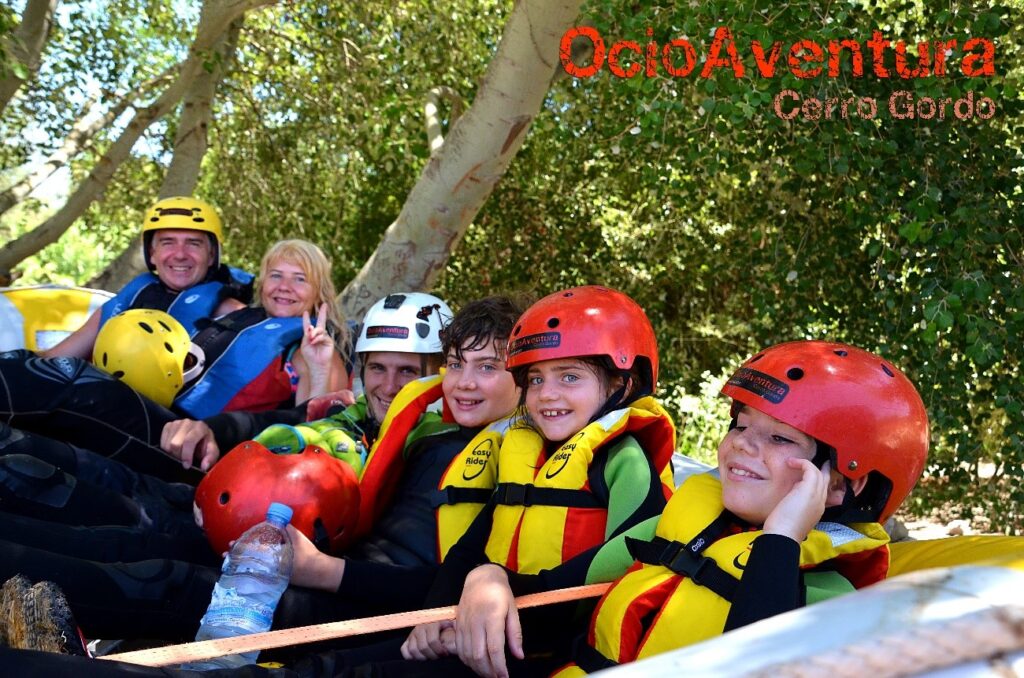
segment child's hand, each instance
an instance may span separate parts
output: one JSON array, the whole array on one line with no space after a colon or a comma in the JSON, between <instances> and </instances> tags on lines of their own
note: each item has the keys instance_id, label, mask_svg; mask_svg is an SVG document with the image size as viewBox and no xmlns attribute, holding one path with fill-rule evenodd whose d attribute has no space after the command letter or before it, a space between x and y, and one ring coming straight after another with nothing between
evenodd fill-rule
<instances>
[{"instance_id":1,"label":"child's hand","mask_svg":"<svg viewBox=\"0 0 1024 678\"><path fill-rule=\"evenodd\" d=\"M289 524L287 529L293 545L293 567L290 580L290 584L328 591L336 591L339 587L344 574L345 561L341 558L334 557L319 551L310 539L293 525Z\"/></svg>"},{"instance_id":2,"label":"child's hand","mask_svg":"<svg viewBox=\"0 0 1024 678\"><path fill-rule=\"evenodd\" d=\"M486 678L508 678L509 674L506 663L506 645L511 655L519 659L523 659L522 634L518 613L506 572L498 565L488 564L477 567L467 576L458 607L456 629L456 644L460 659L477 674Z\"/></svg>"},{"instance_id":3,"label":"child's hand","mask_svg":"<svg viewBox=\"0 0 1024 678\"><path fill-rule=\"evenodd\" d=\"M820 520L825 509L831 474L831 464L827 461L820 470L809 460L794 457L787 460L787 466L796 469L802 469L802 476L771 512L765 521L763 528L764 533L777 534L790 537L799 543L804 540L816 523Z\"/></svg>"},{"instance_id":4,"label":"child's hand","mask_svg":"<svg viewBox=\"0 0 1024 678\"><path fill-rule=\"evenodd\" d=\"M416 626L401 647L401 652L404 659L412 661L420 661L437 659L444 656L454 655L456 651L455 640L454 621L443 621L423 624Z\"/></svg>"}]
</instances>

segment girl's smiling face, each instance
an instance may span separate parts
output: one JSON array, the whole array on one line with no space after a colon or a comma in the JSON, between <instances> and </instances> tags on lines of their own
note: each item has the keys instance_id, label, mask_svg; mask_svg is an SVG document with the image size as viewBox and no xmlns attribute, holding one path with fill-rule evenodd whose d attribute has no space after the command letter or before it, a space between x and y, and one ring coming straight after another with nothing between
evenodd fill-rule
<instances>
[{"instance_id":1,"label":"girl's smiling face","mask_svg":"<svg viewBox=\"0 0 1024 678\"><path fill-rule=\"evenodd\" d=\"M762 525L769 514L801 477L802 472L787 465L787 459L795 457L810 460L815 456L816 443L813 438L774 418L745 405L738 413L736 426L726 434L718 448L718 465L722 488L724 506L738 517L754 525Z\"/></svg>"},{"instance_id":2,"label":"girl's smiling face","mask_svg":"<svg viewBox=\"0 0 1024 678\"><path fill-rule=\"evenodd\" d=\"M600 369L575 357L543 361L530 365L527 372L525 404L531 419L544 438L551 442L562 442L583 429L603 406L612 392L622 384L621 378L617 377L608 383Z\"/></svg>"}]
</instances>

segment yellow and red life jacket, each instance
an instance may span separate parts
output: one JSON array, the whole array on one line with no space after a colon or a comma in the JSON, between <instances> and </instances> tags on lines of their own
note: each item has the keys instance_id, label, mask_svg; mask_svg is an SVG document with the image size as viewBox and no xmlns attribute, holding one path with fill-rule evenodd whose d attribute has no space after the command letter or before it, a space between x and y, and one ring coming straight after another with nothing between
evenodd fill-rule
<instances>
[{"instance_id":1,"label":"yellow and red life jacket","mask_svg":"<svg viewBox=\"0 0 1024 678\"><path fill-rule=\"evenodd\" d=\"M462 536L490 498L497 483L498 469L498 453L511 422L511 418L505 418L489 425L479 432L450 463L440 479L436 496L432 502L437 511L437 524L438 562L442 562L448 551Z\"/></svg>"},{"instance_id":2,"label":"yellow and red life jacket","mask_svg":"<svg viewBox=\"0 0 1024 678\"><path fill-rule=\"evenodd\" d=\"M669 564L636 562L603 596L593 614L587 640L589 648L578 653L577 660L591 668L628 662L680 648L721 634L731 606L727 592L729 579L738 584L754 541L763 531L750 530L723 534L698 553L714 562L708 567L699 554ZM852 524L820 523L800 545L800 568L808 569L828 561L857 588L884 579L888 562L887 535L881 525L874 523ZM700 474L686 480L669 502L657 525L655 541L661 549L666 542L684 552L691 543L699 543L701 535L724 513L720 481L713 474ZM684 560L701 568L703 586L681 572ZM572 664L554 674L559 678L582 675L586 673L578 664ZM726 582L718 585L712 579Z\"/></svg>"},{"instance_id":3,"label":"yellow and red life jacket","mask_svg":"<svg viewBox=\"0 0 1024 678\"><path fill-rule=\"evenodd\" d=\"M382 423L377 437L370 450L359 478L360 494L360 507L356 538L363 536L368 533L382 512L390 505L404 465L404 453L409 435L429 406L442 397L440 374L411 381L402 388L392 402Z\"/></svg>"},{"instance_id":4,"label":"yellow and red life jacket","mask_svg":"<svg viewBox=\"0 0 1024 678\"><path fill-rule=\"evenodd\" d=\"M405 464L405 453L411 435L429 406L442 397L442 374L416 380L403 387L391 405L368 455L360 477L360 504L358 536L367 534L381 514L391 503ZM497 480L497 453L509 424L509 419L496 421L482 430L447 465L440 477L437 489L430 500L437 513L437 562L441 562L449 549L457 542L489 499ZM451 421L450 413L445 409L443 421ZM451 422L450 428L458 425Z\"/></svg>"},{"instance_id":5,"label":"yellow and red life jacket","mask_svg":"<svg viewBox=\"0 0 1024 678\"><path fill-rule=\"evenodd\" d=\"M640 445L658 473L666 498L673 490L671 458L675 443L675 427L666 411L649 395L634 402L627 407L609 413L588 425L562 445L554 454L546 458L544 439L530 428L512 428L506 435L499 454L498 479L492 528L486 547L488 559L514 571L529 574L558 565L605 540L608 507L596 497L590 485L588 472L598 450L630 436Z\"/></svg>"}]
</instances>

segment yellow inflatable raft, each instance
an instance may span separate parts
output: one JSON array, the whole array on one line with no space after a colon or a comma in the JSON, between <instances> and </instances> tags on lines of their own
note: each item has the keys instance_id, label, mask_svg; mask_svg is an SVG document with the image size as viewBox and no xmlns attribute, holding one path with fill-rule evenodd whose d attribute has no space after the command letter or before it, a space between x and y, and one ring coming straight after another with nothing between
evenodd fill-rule
<instances>
[{"instance_id":1,"label":"yellow inflatable raft","mask_svg":"<svg viewBox=\"0 0 1024 678\"><path fill-rule=\"evenodd\" d=\"M105 291L79 287L67 287L52 285L0 288L0 351L26 348L35 351L45 350L55 345L83 324L92 312L99 308L112 294Z\"/></svg>"}]
</instances>

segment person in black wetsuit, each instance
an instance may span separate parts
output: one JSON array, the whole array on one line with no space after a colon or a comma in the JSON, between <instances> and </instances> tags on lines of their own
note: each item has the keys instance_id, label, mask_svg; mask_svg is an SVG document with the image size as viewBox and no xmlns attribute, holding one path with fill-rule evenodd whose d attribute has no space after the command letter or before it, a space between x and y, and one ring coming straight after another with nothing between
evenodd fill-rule
<instances>
[{"instance_id":1,"label":"person in black wetsuit","mask_svg":"<svg viewBox=\"0 0 1024 678\"><path fill-rule=\"evenodd\" d=\"M732 425L718 448L718 474L697 474L685 480L649 532L628 544L636 562L599 601L587 637L577 644L572 663L557 673L558 678L569 678L680 648L757 621L877 582L885 576L888 565L888 538L882 526L905 499L922 472L928 451L928 421L924 405L912 382L882 358L849 345L804 340L767 348L744 363L721 390L732 399Z\"/></svg>"},{"instance_id":2,"label":"person in black wetsuit","mask_svg":"<svg viewBox=\"0 0 1024 678\"><path fill-rule=\"evenodd\" d=\"M520 309L505 299L490 299L468 305L444 334L448 348L447 372L441 386L451 417L427 413L406 437L394 456L373 458L382 448L374 448L366 468L380 468L380 475L400 478L387 505L374 507L379 515L366 535L340 558L319 552L306 537L292 529L296 550L293 584L284 594L275 614L275 628L416 608L440 558L487 499L493 483L439 492L443 477L463 459L468 468L478 469L482 450L490 450L500 439L500 427L486 432L485 426L511 412L519 396L500 353ZM202 549L192 563L169 559L167 539L150 536L150 547L159 559L133 563L96 562L112 558L138 558L146 549L130 542L128 529L94 528L88 535L79 530L21 518L0 525L0 539L12 540L0 547L0 577L19 573L55 581L64 588L83 631L90 637L121 637L126 635L183 640L193 636L218 574L216 567L202 567ZM62 544L76 544L73 556ZM493 481L493 473L476 476Z\"/></svg>"}]
</instances>

